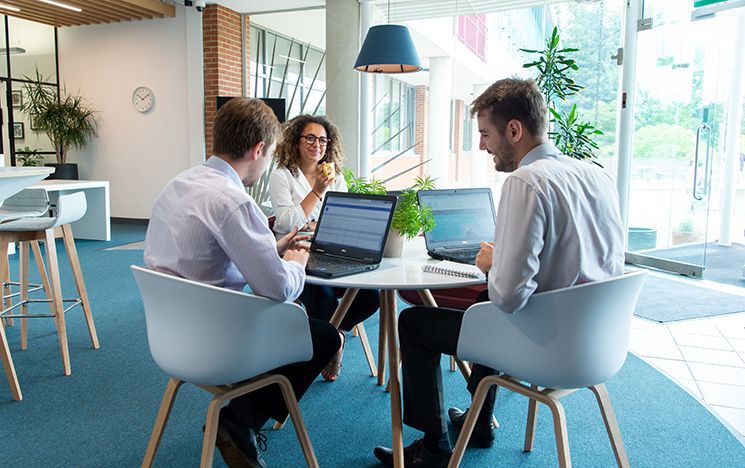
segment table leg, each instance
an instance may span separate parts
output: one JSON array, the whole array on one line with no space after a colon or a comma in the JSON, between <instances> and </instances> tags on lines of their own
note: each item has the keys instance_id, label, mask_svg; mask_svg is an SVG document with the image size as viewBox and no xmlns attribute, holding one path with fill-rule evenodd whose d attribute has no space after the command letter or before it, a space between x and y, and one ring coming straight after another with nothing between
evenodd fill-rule
<instances>
[{"instance_id":1,"label":"table leg","mask_svg":"<svg viewBox=\"0 0 745 468\"><path fill-rule=\"evenodd\" d=\"M357 293L359 289L350 288L345 291L344 295L341 300L330 321L330 322L335 328L339 328L340 323L342 322L351 304L355 298Z\"/></svg>"},{"instance_id":2,"label":"table leg","mask_svg":"<svg viewBox=\"0 0 745 468\"><path fill-rule=\"evenodd\" d=\"M386 321L389 361L389 382L391 402L392 437L393 441L394 467L399 468L404 468L402 429L402 413L400 393L399 370L399 355L397 321L395 290L387 290L382 292L384 299L381 304L386 309L382 312L386 315Z\"/></svg>"}]
</instances>

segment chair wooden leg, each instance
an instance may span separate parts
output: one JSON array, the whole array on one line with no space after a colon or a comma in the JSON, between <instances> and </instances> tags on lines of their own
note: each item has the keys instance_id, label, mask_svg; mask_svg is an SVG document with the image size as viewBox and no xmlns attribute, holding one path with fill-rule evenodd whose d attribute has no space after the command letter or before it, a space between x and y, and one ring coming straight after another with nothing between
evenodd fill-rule
<instances>
[{"instance_id":1,"label":"chair wooden leg","mask_svg":"<svg viewBox=\"0 0 745 468\"><path fill-rule=\"evenodd\" d=\"M375 363L375 359L371 349L364 325L360 323L353 329L358 331L361 343L365 357L367 361L369 369L372 377L376 377L378 371Z\"/></svg>"},{"instance_id":2,"label":"chair wooden leg","mask_svg":"<svg viewBox=\"0 0 745 468\"><path fill-rule=\"evenodd\" d=\"M451 372L455 372L457 370L457 366L456 359L454 356L450 356L450 370Z\"/></svg>"},{"instance_id":3,"label":"chair wooden leg","mask_svg":"<svg viewBox=\"0 0 745 468\"><path fill-rule=\"evenodd\" d=\"M288 380L283 376L278 382L287 408L305 457L306 463L309 468L318 468L318 463L305 425L293 390Z\"/></svg>"},{"instance_id":4,"label":"chair wooden leg","mask_svg":"<svg viewBox=\"0 0 745 468\"><path fill-rule=\"evenodd\" d=\"M469 440L476 423L477 418L482 408L488 391L491 386L496 385L494 377L485 377L479 384L473 396L471 405L469 409L465 420L462 427L447 468L457 468L460 464Z\"/></svg>"},{"instance_id":5,"label":"chair wooden leg","mask_svg":"<svg viewBox=\"0 0 745 468\"><path fill-rule=\"evenodd\" d=\"M92 345L94 349L99 349L99 343L94 323L80 264L75 245L71 226L67 224L62 226L63 239L73 273L79 297L80 297Z\"/></svg>"},{"instance_id":6,"label":"chair wooden leg","mask_svg":"<svg viewBox=\"0 0 745 468\"><path fill-rule=\"evenodd\" d=\"M29 254L28 242L22 241L18 243L19 255L19 265L20 299L21 303L20 312L21 315L28 315L28 298L29 282L28 278ZM20 326L21 330L20 334L21 344L21 350L26 350L28 343L28 319L24 318L20 319L21 324Z\"/></svg>"},{"instance_id":7,"label":"chair wooden leg","mask_svg":"<svg viewBox=\"0 0 745 468\"><path fill-rule=\"evenodd\" d=\"M531 452L533 449L535 434L535 425L538 413L538 403L534 398L529 398L529 404L525 434L524 449L525 452ZM531 389L538 392L538 385L531 385Z\"/></svg>"},{"instance_id":8,"label":"chair wooden leg","mask_svg":"<svg viewBox=\"0 0 745 468\"><path fill-rule=\"evenodd\" d=\"M272 427L273 430L281 430L286 422L286 418L285 421L279 422L281 421L275 421L275 422Z\"/></svg>"},{"instance_id":9,"label":"chair wooden leg","mask_svg":"<svg viewBox=\"0 0 745 468\"><path fill-rule=\"evenodd\" d=\"M54 233L54 229L49 229L45 231L45 247L49 268L49 274L51 281L51 287L55 309L55 322L57 327L59 343L62 356L64 375L71 375L71 369L67 339L65 317L61 291L61 283L59 273L58 261Z\"/></svg>"},{"instance_id":10,"label":"chair wooden leg","mask_svg":"<svg viewBox=\"0 0 745 468\"><path fill-rule=\"evenodd\" d=\"M213 464L217 430L220 410L224 399L215 396L209 403L203 438L203 445L201 457L200 468L211 468Z\"/></svg>"},{"instance_id":11,"label":"chair wooden leg","mask_svg":"<svg viewBox=\"0 0 745 468\"><path fill-rule=\"evenodd\" d=\"M174 378L170 378L167 384L163 397L146 451L144 459L142 464L142 468L150 468L152 465L166 425L168 420L178 391L180 387L184 382Z\"/></svg>"},{"instance_id":12,"label":"chair wooden leg","mask_svg":"<svg viewBox=\"0 0 745 468\"><path fill-rule=\"evenodd\" d=\"M50 313L54 315L54 302L49 281L40 247L38 241L34 240L29 242L31 246L42 284L42 286L49 304Z\"/></svg>"},{"instance_id":13,"label":"chair wooden leg","mask_svg":"<svg viewBox=\"0 0 745 468\"><path fill-rule=\"evenodd\" d=\"M359 333L358 329L359 325L359 324L353 328L351 332L351 336L354 337L358 337Z\"/></svg>"},{"instance_id":14,"label":"chair wooden leg","mask_svg":"<svg viewBox=\"0 0 745 468\"><path fill-rule=\"evenodd\" d=\"M617 463L619 467L626 468L630 466L626 450L609 396L604 384L589 387L593 392L597 400L614 453Z\"/></svg>"},{"instance_id":15,"label":"chair wooden leg","mask_svg":"<svg viewBox=\"0 0 745 468\"><path fill-rule=\"evenodd\" d=\"M558 459L560 468L572 468L571 460L568 442L568 436L566 424L566 418L563 406L557 398L547 396L543 402L550 408L553 416L554 428L557 450Z\"/></svg>"},{"instance_id":16,"label":"chair wooden leg","mask_svg":"<svg viewBox=\"0 0 745 468\"><path fill-rule=\"evenodd\" d=\"M382 386L385 381L386 367L386 336L387 334L385 321L386 319L385 314L383 314L381 309L379 316L379 329L378 352L378 366L377 385Z\"/></svg>"},{"instance_id":17,"label":"chair wooden leg","mask_svg":"<svg viewBox=\"0 0 745 468\"><path fill-rule=\"evenodd\" d=\"M0 326L0 356L4 369L14 400L18 401L22 401L22 394L12 359L3 326Z\"/></svg>"},{"instance_id":18,"label":"chair wooden leg","mask_svg":"<svg viewBox=\"0 0 745 468\"><path fill-rule=\"evenodd\" d=\"M7 245L5 251L1 253L6 257L6 261L4 271L3 287L4 305L6 309L12 307L12 299L9 297L12 292L10 285L11 278L9 265L10 261L7 261ZM6 321L8 326L13 326L14 322L12 318L8 318L0 320L1 321Z\"/></svg>"}]
</instances>

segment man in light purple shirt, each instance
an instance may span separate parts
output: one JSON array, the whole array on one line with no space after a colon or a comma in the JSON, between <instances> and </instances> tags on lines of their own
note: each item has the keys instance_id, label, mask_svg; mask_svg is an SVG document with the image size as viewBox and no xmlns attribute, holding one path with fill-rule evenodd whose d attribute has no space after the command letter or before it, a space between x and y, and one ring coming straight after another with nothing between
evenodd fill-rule
<instances>
[{"instance_id":1,"label":"man in light purple shirt","mask_svg":"<svg viewBox=\"0 0 745 468\"><path fill-rule=\"evenodd\" d=\"M547 109L540 91L532 80L506 79L496 82L472 103L472 114L477 116L481 149L494 156L495 170L510 173L501 190L494 242L483 242L475 264L488 275L488 299L505 313L512 313L524 307L532 294L603 279L623 274L624 241L617 196L612 178L595 164L563 156L546 138ZM413 307L403 311L399 318L399 335L402 354L404 423L423 432L425 436L404 449L405 467L446 467L451 454L444 408L440 364L441 354L456 355L463 314L460 310L426 307ZM470 439L470 446L490 447L494 439L492 416L496 390L494 385L489 392ZM472 395L482 378L496 372L475 363L467 386ZM448 412L450 422L459 430L468 413L452 407ZM378 446L373 453L383 464L392 465L392 450Z\"/></svg>"},{"instance_id":2,"label":"man in light purple shirt","mask_svg":"<svg viewBox=\"0 0 745 468\"><path fill-rule=\"evenodd\" d=\"M260 209L244 189L259 179L265 168L279 131L279 123L269 107L258 99L234 98L221 107L216 116L213 129L213 155L202 165L186 170L177 176L163 189L155 203L146 235L144 259L149 268L177 276L238 291L248 285L254 294L281 301L293 301L303 290L308 252L298 247L297 241L306 240L308 236L296 236L296 229L277 241ZM288 413L278 387L273 385L232 400L220 412L217 445L227 465L233 467L265 467L256 449L256 437L263 438L259 431L270 417L283 422ZM308 319L313 348L311 361L284 366L270 372L288 377L298 401L340 346L340 338L334 327L327 322Z\"/></svg>"}]
</instances>

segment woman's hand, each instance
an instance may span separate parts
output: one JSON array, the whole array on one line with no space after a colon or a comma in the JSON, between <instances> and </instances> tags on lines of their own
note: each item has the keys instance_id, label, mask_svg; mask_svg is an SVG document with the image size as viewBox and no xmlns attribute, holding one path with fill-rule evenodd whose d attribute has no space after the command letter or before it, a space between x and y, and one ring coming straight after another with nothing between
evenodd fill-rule
<instances>
[{"instance_id":1,"label":"woman's hand","mask_svg":"<svg viewBox=\"0 0 745 468\"><path fill-rule=\"evenodd\" d=\"M279 239L277 242L277 250L279 255L283 256L287 250L303 250L307 251L309 249L308 242L311 237L308 235L297 235L298 228L294 227L292 231Z\"/></svg>"},{"instance_id":2,"label":"woman's hand","mask_svg":"<svg viewBox=\"0 0 745 468\"><path fill-rule=\"evenodd\" d=\"M317 193L319 196L323 196L328 189L329 186L335 182L336 178L336 174L333 168L330 170L324 169L324 164L320 164L318 167L318 171L316 179L313 187L313 191Z\"/></svg>"}]
</instances>

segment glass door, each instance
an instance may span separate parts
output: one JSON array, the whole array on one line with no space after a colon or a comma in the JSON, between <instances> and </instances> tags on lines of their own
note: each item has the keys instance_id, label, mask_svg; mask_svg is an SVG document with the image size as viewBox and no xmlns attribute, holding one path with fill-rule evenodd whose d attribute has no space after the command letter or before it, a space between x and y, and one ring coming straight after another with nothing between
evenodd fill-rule
<instances>
[{"instance_id":1,"label":"glass door","mask_svg":"<svg viewBox=\"0 0 745 468\"><path fill-rule=\"evenodd\" d=\"M692 1L684 8L679 0L645 0L643 19L639 27L637 49L636 110L629 204L629 229L627 261L700 278L706 266L707 242L717 241L720 218L719 201L727 106L731 84L732 67L742 61L743 48L733 44L736 10L698 21L691 20Z\"/></svg>"}]
</instances>

